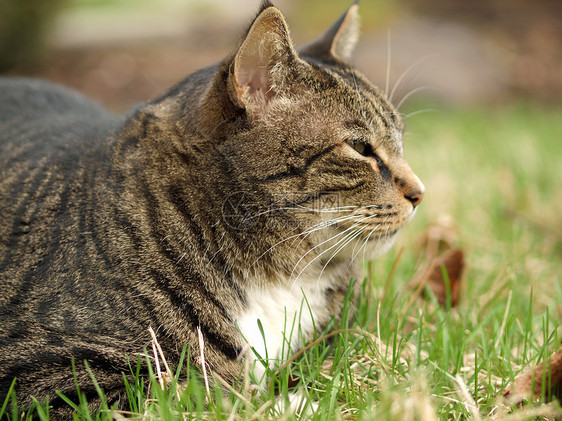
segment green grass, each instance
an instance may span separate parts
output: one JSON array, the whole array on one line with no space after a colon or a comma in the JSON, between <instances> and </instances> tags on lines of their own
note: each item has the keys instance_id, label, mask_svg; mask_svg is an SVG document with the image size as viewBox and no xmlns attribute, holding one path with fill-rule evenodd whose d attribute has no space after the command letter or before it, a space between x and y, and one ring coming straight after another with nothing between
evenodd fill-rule
<instances>
[{"instance_id":1,"label":"green grass","mask_svg":"<svg viewBox=\"0 0 562 421\"><path fill-rule=\"evenodd\" d=\"M414 221L405 231L393 251L369 265L369 278L365 281L353 322L331 327L342 330L330 341L320 339L289 364L269 375L284 400L288 392L287 384L290 376L299 376L306 387L302 390L319 406L309 417L315 419L398 419L403 420L466 419L478 416L484 419L532 419L542 414L548 418L562 412L557 402L543 405L540 399L523 407L510 407L501 402L501 392L526 366L539 363L560 347L562 306L562 199L560 195L562 175L562 108L543 109L529 106L513 106L501 108L450 110L418 115L409 119L405 147L411 165L427 186L426 196ZM185 362L169 386L162 388L154 375L151 379L135 378L127 387L134 419L295 419L291 413L279 415L272 390L259 390L245 378L227 394L222 384L211 378L208 393L201 372ZM465 255L467 267L458 307L440 306L430 293L411 302L414 293L408 284L423 262L420 240L431 226L446 225ZM109 419L131 416L108 411L90 415L82 404L77 419ZM48 408L37 406L32 414L24 415L23 419L47 419ZM0 413L17 420L22 417L8 401ZM401 248L403 252L385 295L385 285ZM150 391L146 392L145 383L150 382Z\"/></svg>"}]
</instances>

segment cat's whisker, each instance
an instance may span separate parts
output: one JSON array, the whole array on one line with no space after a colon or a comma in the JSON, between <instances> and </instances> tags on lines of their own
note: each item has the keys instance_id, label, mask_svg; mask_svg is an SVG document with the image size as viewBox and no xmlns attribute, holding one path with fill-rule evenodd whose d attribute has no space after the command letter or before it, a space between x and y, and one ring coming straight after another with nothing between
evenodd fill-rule
<instances>
[{"instance_id":1,"label":"cat's whisker","mask_svg":"<svg viewBox=\"0 0 562 421\"><path fill-rule=\"evenodd\" d=\"M306 235L301 239L295 248L295 249L299 249L300 246L305 239L315 232L319 231L323 229L331 227L336 223L338 223L334 220L328 220L330 221L326 221L323 223L319 224L320 226L311 231L309 230L306 231ZM337 222L342 222L345 220L362 217L360 216L362 215L351 215L353 216L339 221Z\"/></svg>"},{"instance_id":2,"label":"cat's whisker","mask_svg":"<svg viewBox=\"0 0 562 421\"><path fill-rule=\"evenodd\" d=\"M342 234L348 233L344 237L339 239L336 243L327 249L311 260L299 273L293 283L293 287L296 282L300 276L313 262L319 258L324 254L332 249L342 242L349 238L349 231L353 230L363 222L379 215L369 215L371 216L365 217L360 221L358 221L338 235L333 236L327 240L314 247L306 253L301 258L297 263L291 274L291 278L295 270L298 265L307 254L311 252L319 246L323 244L328 241L332 240ZM338 252L342 249L338 249L328 260L328 263ZM362 231L362 229L357 230L359 236ZM325 265L320 274L320 275L324 272ZM347 241L345 245L349 244ZM353 235L354 231L350 234Z\"/></svg>"},{"instance_id":3,"label":"cat's whisker","mask_svg":"<svg viewBox=\"0 0 562 421\"><path fill-rule=\"evenodd\" d=\"M385 92L385 96L388 97L389 91L390 81L391 59L391 34L390 29L388 29L387 34L387 62L386 71Z\"/></svg>"},{"instance_id":4,"label":"cat's whisker","mask_svg":"<svg viewBox=\"0 0 562 421\"><path fill-rule=\"evenodd\" d=\"M398 111L405 101L417 93L425 91L434 90L436 90L436 88L432 86L429 86L425 85L419 87L412 90L402 98L396 106L396 109L398 109Z\"/></svg>"},{"instance_id":5,"label":"cat's whisker","mask_svg":"<svg viewBox=\"0 0 562 421\"><path fill-rule=\"evenodd\" d=\"M298 206L300 207L284 208L280 208L279 210L285 209L288 210L302 210L307 211L313 213L326 213L347 212L351 212L357 209L359 207L355 206L350 206L346 209L339 207L330 208L318 209L306 207Z\"/></svg>"},{"instance_id":6,"label":"cat's whisker","mask_svg":"<svg viewBox=\"0 0 562 421\"><path fill-rule=\"evenodd\" d=\"M369 234L367 238L367 242L365 243L365 247L363 253L363 260L365 260L365 255L367 248L367 243L374 232L384 224L385 224L388 219L388 216L387 216L376 226L372 230Z\"/></svg>"},{"instance_id":7,"label":"cat's whisker","mask_svg":"<svg viewBox=\"0 0 562 421\"><path fill-rule=\"evenodd\" d=\"M342 250L352 241L356 239L361 233L363 229L357 229L348 234L345 238L340 239L335 245L339 247L331 255L328 259L322 268L317 278L316 285L316 289L318 289L324 271L329 264L336 255Z\"/></svg>"},{"instance_id":8,"label":"cat's whisker","mask_svg":"<svg viewBox=\"0 0 562 421\"><path fill-rule=\"evenodd\" d=\"M315 231L333 226L334 223L341 222L355 218L359 218L363 216L360 215L353 215L349 216L343 217L339 220L335 219L334 220L326 221L323 223L317 224L321 226L311 231L306 231L308 236ZM291 277L298 265L306 256L308 253L312 252L315 248L319 247L327 242L344 234L348 230L344 230L343 232L337 233L333 236L322 242L318 244L302 256L296 264L295 268L291 274ZM297 245L297 249L298 248L304 239Z\"/></svg>"},{"instance_id":9,"label":"cat's whisker","mask_svg":"<svg viewBox=\"0 0 562 421\"><path fill-rule=\"evenodd\" d=\"M414 81L420 76L420 73L412 73L409 78L402 83L400 88L396 90L395 96L396 98L400 98L403 91L409 88ZM396 107L395 111L399 113L399 111Z\"/></svg>"},{"instance_id":10,"label":"cat's whisker","mask_svg":"<svg viewBox=\"0 0 562 421\"><path fill-rule=\"evenodd\" d=\"M319 231L322 229L330 227L332 227L334 223L332 221L328 221L326 224L326 225L320 227L311 232L308 232L301 240L297 245L295 248L298 249L304 240L310 235L314 232ZM354 215L353 218L348 218L350 219L357 218L361 217L361 215ZM298 263L297 261L297 266L300 261L300 259ZM336 237L331 237L332 239Z\"/></svg>"},{"instance_id":11,"label":"cat's whisker","mask_svg":"<svg viewBox=\"0 0 562 421\"><path fill-rule=\"evenodd\" d=\"M353 215L347 215L321 222L311 227L306 229L303 233L309 234L319 230L327 228L332 227L338 223L353 219L363 217L359 214L355 214Z\"/></svg>"},{"instance_id":12,"label":"cat's whisker","mask_svg":"<svg viewBox=\"0 0 562 421\"><path fill-rule=\"evenodd\" d=\"M315 250L319 247L326 243L344 235L346 235L351 230L355 229L359 224L357 221L355 224L343 231L336 234L324 241L316 245L305 253L296 263L293 270L290 275L289 279L292 278L299 264L307 255ZM292 284L291 291L300 276L312 263L330 250L338 245L339 241L313 258L299 273Z\"/></svg>"},{"instance_id":13,"label":"cat's whisker","mask_svg":"<svg viewBox=\"0 0 562 421\"><path fill-rule=\"evenodd\" d=\"M388 99L391 103L395 94L401 83L408 74L414 69L422 64L426 61L432 58L439 56L440 55L435 53L426 56L420 59L419 59L411 65L404 71L402 73L395 83L393 88Z\"/></svg>"},{"instance_id":14,"label":"cat's whisker","mask_svg":"<svg viewBox=\"0 0 562 421\"><path fill-rule=\"evenodd\" d=\"M314 232L327 228L331 226L336 223L345 221L351 219L361 217L361 215L346 215L344 216L327 221L323 221L306 229L306 230L297 234L292 235L280 241L273 245L260 255L250 266L251 267L254 265L263 257L274 248L283 243L289 240L303 236L305 237L301 241L297 246L298 247L306 237Z\"/></svg>"},{"instance_id":15,"label":"cat's whisker","mask_svg":"<svg viewBox=\"0 0 562 421\"><path fill-rule=\"evenodd\" d=\"M245 221L250 221L271 213L285 211L304 211L312 213L328 213L347 212L351 212L357 209L359 206L335 207L331 208L319 209L297 205L298 206L284 207L275 207L258 213L250 216L245 219Z\"/></svg>"},{"instance_id":16,"label":"cat's whisker","mask_svg":"<svg viewBox=\"0 0 562 421\"><path fill-rule=\"evenodd\" d=\"M404 118L409 118L416 115L429 112L434 112L439 111L433 108L427 108L425 109L419 110L405 115Z\"/></svg>"},{"instance_id":17,"label":"cat's whisker","mask_svg":"<svg viewBox=\"0 0 562 421\"><path fill-rule=\"evenodd\" d=\"M378 224L378 225L371 229L369 233L366 238L362 247L358 252L359 253L360 253L362 248L363 251L362 260L364 261L366 257L365 256L365 255L370 238L375 231L382 225L380 224ZM356 256L354 256L352 260L356 258ZM351 266L352 262L351 262L349 266Z\"/></svg>"},{"instance_id":18,"label":"cat's whisker","mask_svg":"<svg viewBox=\"0 0 562 421\"><path fill-rule=\"evenodd\" d=\"M380 223L376 225L374 229L371 229L371 230L365 241L363 246L359 248L357 254L355 254L355 250L357 246L357 243L354 247L352 251L352 258L348 266L349 267L350 267L357 256L361 251L362 248L364 247L366 251L366 246L370 237L374 231L380 227L382 223ZM373 215L370 217L375 217L379 215ZM389 217L385 218L386 219Z\"/></svg>"},{"instance_id":19,"label":"cat's whisker","mask_svg":"<svg viewBox=\"0 0 562 421\"><path fill-rule=\"evenodd\" d=\"M361 235L362 229L359 229L354 231L343 239L338 242L339 243L343 242L344 243L335 250L332 254L328 260L324 265L319 274L317 280L317 286L320 281L322 275L324 271L333 258L351 242Z\"/></svg>"},{"instance_id":20,"label":"cat's whisker","mask_svg":"<svg viewBox=\"0 0 562 421\"><path fill-rule=\"evenodd\" d=\"M362 246L358 249L357 253L355 253L355 246L352 252L352 257L350 262L348 266L349 267L351 266L353 262L361 252L362 248L364 250L363 257L363 261L367 245L370 237L381 225L382 224L378 224L378 225L371 229L368 235L364 241Z\"/></svg>"}]
</instances>

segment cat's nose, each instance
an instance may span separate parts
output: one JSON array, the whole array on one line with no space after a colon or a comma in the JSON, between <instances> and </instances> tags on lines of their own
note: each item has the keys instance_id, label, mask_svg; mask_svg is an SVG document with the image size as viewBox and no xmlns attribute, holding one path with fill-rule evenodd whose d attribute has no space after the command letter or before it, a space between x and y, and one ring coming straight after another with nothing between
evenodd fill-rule
<instances>
[{"instance_id":1,"label":"cat's nose","mask_svg":"<svg viewBox=\"0 0 562 421\"><path fill-rule=\"evenodd\" d=\"M424 195L424 191L417 191L412 193L404 195L406 196L404 197L409 200L412 204L414 208L419 205L419 204L422 200Z\"/></svg>"},{"instance_id":2,"label":"cat's nose","mask_svg":"<svg viewBox=\"0 0 562 421\"><path fill-rule=\"evenodd\" d=\"M402 185L402 191L406 199L411 202L414 208L418 206L421 202L424 196L425 188L423 184L415 174L411 173L408 181L404 181Z\"/></svg>"},{"instance_id":3,"label":"cat's nose","mask_svg":"<svg viewBox=\"0 0 562 421\"><path fill-rule=\"evenodd\" d=\"M394 180L401 191L405 199L406 199L412 204L414 208L420 204L424 196L425 188L421 181L410 168L406 162L402 160L397 167L396 176Z\"/></svg>"}]
</instances>

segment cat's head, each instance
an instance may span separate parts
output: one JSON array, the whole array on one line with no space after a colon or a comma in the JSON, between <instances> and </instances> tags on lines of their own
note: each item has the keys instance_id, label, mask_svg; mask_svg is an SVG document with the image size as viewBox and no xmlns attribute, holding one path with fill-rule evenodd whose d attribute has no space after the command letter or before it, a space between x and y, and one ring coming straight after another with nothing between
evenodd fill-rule
<instances>
[{"instance_id":1,"label":"cat's head","mask_svg":"<svg viewBox=\"0 0 562 421\"><path fill-rule=\"evenodd\" d=\"M358 7L355 3L320 38L299 50L294 49L285 19L278 9L265 2L237 49L219 68L201 103L201 131L208 133L228 170L230 192L247 192L239 200L255 202L255 210L264 217L299 224L288 227L320 242L334 235L329 245L339 242L333 250L350 250L346 245L368 244L371 251L379 252L388 247L397 232L413 215L423 196L424 187L403 158L402 137L403 125L399 114L379 90L348 63L358 35Z\"/></svg>"}]
</instances>

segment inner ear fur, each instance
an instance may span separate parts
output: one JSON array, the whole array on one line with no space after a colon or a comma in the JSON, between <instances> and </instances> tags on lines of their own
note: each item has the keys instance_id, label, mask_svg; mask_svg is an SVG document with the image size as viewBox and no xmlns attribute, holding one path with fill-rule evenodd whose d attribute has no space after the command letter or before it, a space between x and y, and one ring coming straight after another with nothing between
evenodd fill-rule
<instances>
[{"instance_id":1,"label":"inner ear fur","mask_svg":"<svg viewBox=\"0 0 562 421\"><path fill-rule=\"evenodd\" d=\"M283 78L288 74L288 67L292 59L297 57L291 41L288 27L282 14L277 8L270 6L261 11L252 24L235 56L230 68L231 97L234 103L241 108L245 109L251 116L258 116L267 106L272 99L279 95L283 84Z\"/></svg>"}]
</instances>

